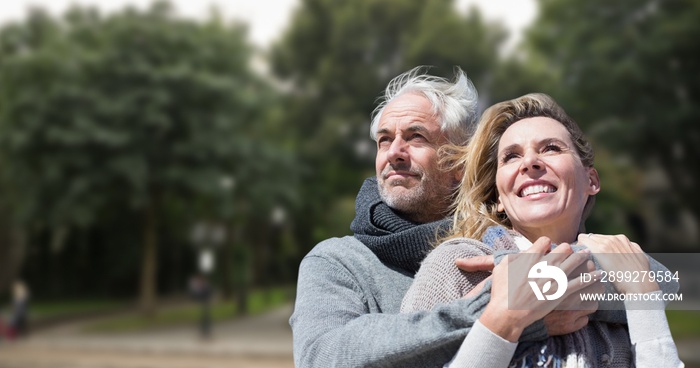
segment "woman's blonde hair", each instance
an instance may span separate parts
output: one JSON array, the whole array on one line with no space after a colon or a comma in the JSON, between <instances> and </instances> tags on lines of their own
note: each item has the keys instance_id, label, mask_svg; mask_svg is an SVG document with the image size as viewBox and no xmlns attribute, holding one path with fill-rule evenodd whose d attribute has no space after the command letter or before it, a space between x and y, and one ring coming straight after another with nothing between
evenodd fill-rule
<instances>
[{"instance_id":1,"label":"woman's blonde hair","mask_svg":"<svg viewBox=\"0 0 700 368\"><path fill-rule=\"evenodd\" d=\"M463 237L481 239L488 226L501 225L512 229L512 225L506 215L497 211L498 193L496 186L496 173L498 165L497 151L500 139L508 127L521 120L533 117L548 117L561 123L569 133L578 155L584 167L593 167L594 153L591 145L579 127L550 96L540 93L531 93L515 99L498 103L487 109L482 116L468 145L462 146L449 145L441 148L441 163L448 169L462 170L461 183L454 202L454 217L452 231L445 238ZM580 229L594 204L594 196L590 196L584 208Z\"/></svg>"}]
</instances>

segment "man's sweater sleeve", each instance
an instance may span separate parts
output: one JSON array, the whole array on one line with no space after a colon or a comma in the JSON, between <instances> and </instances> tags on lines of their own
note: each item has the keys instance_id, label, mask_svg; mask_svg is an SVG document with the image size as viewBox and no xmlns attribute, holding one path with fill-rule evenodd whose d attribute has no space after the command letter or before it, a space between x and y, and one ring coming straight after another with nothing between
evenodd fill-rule
<instances>
[{"instance_id":1,"label":"man's sweater sleeve","mask_svg":"<svg viewBox=\"0 0 700 368\"><path fill-rule=\"evenodd\" d=\"M491 272L466 272L459 269L454 263L457 258L468 258L477 256L493 254L493 250L483 243L472 239L458 238L442 244L432 251L423 262L411 286L404 297L401 308L401 312L411 312L419 310L432 310L437 307L459 300L467 301L475 314L470 317L477 320L490 299L491 291L491 280L486 281L481 291L474 296L467 299L461 299L489 276ZM549 337L542 320L538 320L524 330L519 341L539 341ZM499 251L498 254L508 254L512 252Z\"/></svg>"},{"instance_id":2,"label":"man's sweater sleeve","mask_svg":"<svg viewBox=\"0 0 700 368\"><path fill-rule=\"evenodd\" d=\"M508 367L516 350L518 343L514 343L504 339L494 333L478 321L477 321L463 342L457 354L451 362L447 364L444 368L468 368L472 367L476 368L483 367L495 368L502 367Z\"/></svg>"},{"instance_id":3,"label":"man's sweater sleeve","mask_svg":"<svg viewBox=\"0 0 700 368\"><path fill-rule=\"evenodd\" d=\"M316 367L320 368L335 367L440 367L450 360L479 314L475 309L486 304L484 300L472 303L462 300L438 307L433 310L402 314L370 313L363 291L351 273L336 260L317 256L307 256L300 265L297 293L294 312L290 320L293 329L295 366L301 368Z\"/></svg>"}]
</instances>

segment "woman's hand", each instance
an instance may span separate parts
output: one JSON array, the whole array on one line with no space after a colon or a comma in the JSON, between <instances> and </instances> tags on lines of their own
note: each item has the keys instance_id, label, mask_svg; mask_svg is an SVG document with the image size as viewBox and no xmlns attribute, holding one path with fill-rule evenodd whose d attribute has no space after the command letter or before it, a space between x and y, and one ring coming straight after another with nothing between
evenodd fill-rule
<instances>
[{"instance_id":1,"label":"woman's hand","mask_svg":"<svg viewBox=\"0 0 700 368\"><path fill-rule=\"evenodd\" d=\"M640 272L647 272L650 270L648 257L637 243L630 241L626 236L622 235L579 234L578 239L578 243L586 246L594 255L598 262L605 271ZM648 278L643 278L642 282L636 282L631 278L613 278L613 283L617 291L621 293L644 293L659 290L659 284Z\"/></svg>"},{"instance_id":2,"label":"woman's hand","mask_svg":"<svg viewBox=\"0 0 700 368\"><path fill-rule=\"evenodd\" d=\"M509 341L516 342L520 336L525 327L542 318L557 307L570 295L592 284L581 282L580 276L568 281L569 275L581 275L581 267L587 267L588 254L574 253L569 244L561 244L550 252L551 244L549 238L543 237L536 241L532 247L525 252L532 255L507 256L493 271L491 297L480 319L482 324L496 334ZM536 264L546 260L547 265L559 267L567 276L567 291L562 297L555 300L538 300L529 283L527 272ZM508 274L509 270L519 274L526 270L522 277L518 275L517 285L509 285ZM541 291L548 280L542 279L535 280ZM600 278L592 276L593 280Z\"/></svg>"}]
</instances>

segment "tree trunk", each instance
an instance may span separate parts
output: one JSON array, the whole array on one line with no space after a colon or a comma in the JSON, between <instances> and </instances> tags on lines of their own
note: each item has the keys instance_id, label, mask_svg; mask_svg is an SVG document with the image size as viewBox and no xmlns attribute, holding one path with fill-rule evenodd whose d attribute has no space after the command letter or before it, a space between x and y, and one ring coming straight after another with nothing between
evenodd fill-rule
<instances>
[{"instance_id":1,"label":"tree trunk","mask_svg":"<svg viewBox=\"0 0 700 368\"><path fill-rule=\"evenodd\" d=\"M231 240L232 254L231 258L232 262L236 300L238 307L238 313L242 315L247 315L249 311L248 309L250 276L250 266L251 268L249 253L244 244L242 224L231 226Z\"/></svg>"},{"instance_id":2,"label":"tree trunk","mask_svg":"<svg viewBox=\"0 0 700 368\"><path fill-rule=\"evenodd\" d=\"M2 233L0 251L0 294L4 293L17 278L21 270L26 252L26 237L23 232L6 224L2 224Z\"/></svg>"},{"instance_id":3,"label":"tree trunk","mask_svg":"<svg viewBox=\"0 0 700 368\"><path fill-rule=\"evenodd\" d=\"M143 254L140 287L140 305L143 315L149 317L153 317L156 312L156 302L157 295L156 291L157 281L157 257L158 247L157 221L155 207L152 202L145 210L144 215L144 233Z\"/></svg>"},{"instance_id":4,"label":"tree trunk","mask_svg":"<svg viewBox=\"0 0 700 368\"><path fill-rule=\"evenodd\" d=\"M223 244L221 251L221 256L219 257L221 266L221 275L224 275L221 279L222 292L224 300L232 300L234 293L234 286L232 280L235 276L232 269L231 261L232 253L231 249L232 245L229 237Z\"/></svg>"},{"instance_id":5,"label":"tree trunk","mask_svg":"<svg viewBox=\"0 0 700 368\"><path fill-rule=\"evenodd\" d=\"M239 244L235 252L236 256L235 268L236 276L236 301L238 308L238 313L241 315L248 315L249 313L250 278L250 259L249 254L243 246Z\"/></svg>"}]
</instances>

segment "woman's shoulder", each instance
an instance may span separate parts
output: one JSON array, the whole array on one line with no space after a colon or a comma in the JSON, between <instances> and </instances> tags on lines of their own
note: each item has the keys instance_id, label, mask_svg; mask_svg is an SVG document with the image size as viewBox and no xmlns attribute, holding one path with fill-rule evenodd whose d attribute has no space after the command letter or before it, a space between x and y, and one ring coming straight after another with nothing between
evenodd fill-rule
<instances>
[{"instance_id":1,"label":"woman's shoulder","mask_svg":"<svg viewBox=\"0 0 700 368\"><path fill-rule=\"evenodd\" d=\"M458 238L453 238L445 241L439 245L428 254L428 258L439 258L450 257L451 259L458 258L462 258L493 254L494 249L486 244L480 241L473 239L460 237Z\"/></svg>"}]
</instances>

